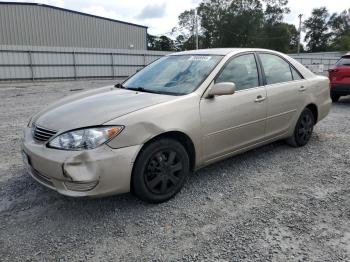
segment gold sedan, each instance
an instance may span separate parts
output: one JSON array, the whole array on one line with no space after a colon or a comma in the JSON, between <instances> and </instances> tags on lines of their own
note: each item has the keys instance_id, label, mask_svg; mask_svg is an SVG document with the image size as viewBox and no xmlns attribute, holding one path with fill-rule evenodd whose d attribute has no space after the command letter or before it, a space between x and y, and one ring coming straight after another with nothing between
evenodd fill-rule
<instances>
[{"instance_id":1,"label":"gold sedan","mask_svg":"<svg viewBox=\"0 0 350 262\"><path fill-rule=\"evenodd\" d=\"M314 125L325 117L329 112L331 105L329 82L326 77L315 75L299 63L288 56L274 51L259 49L209 49L181 52L166 56L152 63L122 83L78 94L56 102L32 117L25 131L22 150L24 160L32 177L40 183L65 195L77 197L82 196L102 196L121 193L132 192L143 200L154 203L166 201L178 193L184 184L189 173L200 168L220 160L274 141L284 139L293 146L304 146L310 139Z\"/></svg>"}]
</instances>

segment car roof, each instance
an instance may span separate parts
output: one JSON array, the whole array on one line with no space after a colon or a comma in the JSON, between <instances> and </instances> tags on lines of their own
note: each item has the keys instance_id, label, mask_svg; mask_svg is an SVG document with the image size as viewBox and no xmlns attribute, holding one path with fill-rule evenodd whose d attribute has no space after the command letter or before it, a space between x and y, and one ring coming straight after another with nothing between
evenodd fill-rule
<instances>
[{"instance_id":1,"label":"car roof","mask_svg":"<svg viewBox=\"0 0 350 262\"><path fill-rule=\"evenodd\" d=\"M253 52L254 51L265 51L274 52L276 51L266 49L252 48L212 48L210 49L203 49L186 51L178 52L170 54L171 55L227 55L233 53L249 52L249 51Z\"/></svg>"}]
</instances>

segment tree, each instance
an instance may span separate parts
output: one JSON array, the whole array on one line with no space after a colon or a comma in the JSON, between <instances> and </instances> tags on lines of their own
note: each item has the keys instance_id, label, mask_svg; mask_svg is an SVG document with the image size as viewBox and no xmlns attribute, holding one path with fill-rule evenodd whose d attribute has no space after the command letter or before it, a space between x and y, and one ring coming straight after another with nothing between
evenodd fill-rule
<instances>
[{"instance_id":1,"label":"tree","mask_svg":"<svg viewBox=\"0 0 350 262\"><path fill-rule=\"evenodd\" d=\"M266 23L271 25L272 24L279 23L283 21L284 14L286 14L290 13L290 9L287 7L288 1L289 0L265 0L266 6L264 14Z\"/></svg>"},{"instance_id":2,"label":"tree","mask_svg":"<svg viewBox=\"0 0 350 262\"><path fill-rule=\"evenodd\" d=\"M317 8L313 9L311 17L307 19L304 23L304 27L306 31L305 41L307 42L307 47L308 51L313 52L319 52L328 51L330 47L332 34L329 29L329 25L328 21L329 19L329 15L328 11L326 7Z\"/></svg>"},{"instance_id":3,"label":"tree","mask_svg":"<svg viewBox=\"0 0 350 262\"><path fill-rule=\"evenodd\" d=\"M175 51L176 49L174 41L168 37L163 35L159 37L154 36L149 34L147 34L147 42L148 50L165 51Z\"/></svg>"},{"instance_id":4,"label":"tree","mask_svg":"<svg viewBox=\"0 0 350 262\"><path fill-rule=\"evenodd\" d=\"M201 26L203 31L204 41L204 47L220 47L222 43L221 43L224 32L222 29L221 24L225 23L224 17L229 6L231 2L230 0L205 0L200 3L198 10L198 15L200 16Z\"/></svg>"},{"instance_id":5,"label":"tree","mask_svg":"<svg viewBox=\"0 0 350 262\"><path fill-rule=\"evenodd\" d=\"M259 47L278 50L284 52L296 52L298 44L298 32L294 25L283 22L284 15L289 13L288 0L202 0L197 8L200 25L199 44L200 48L227 47ZM194 9L183 11L179 18L179 28L184 30L176 40L176 46L177 50L195 49L193 33L195 24Z\"/></svg>"},{"instance_id":6,"label":"tree","mask_svg":"<svg viewBox=\"0 0 350 262\"><path fill-rule=\"evenodd\" d=\"M147 46L148 50L156 50L156 37L152 35L149 34L148 33L146 38L147 40Z\"/></svg>"},{"instance_id":7,"label":"tree","mask_svg":"<svg viewBox=\"0 0 350 262\"><path fill-rule=\"evenodd\" d=\"M192 10L187 10L181 13L178 18L179 20L178 24L181 27L173 29L173 32L176 31L181 33L176 40L177 40L177 43L182 43L182 45L177 47L177 49L182 50L188 50L195 49L196 47L195 31L196 23L195 9L190 9ZM200 23L198 20L198 27ZM197 30L200 31L200 29Z\"/></svg>"},{"instance_id":8,"label":"tree","mask_svg":"<svg viewBox=\"0 0 350 262\"><path fill-rule=\"evenodd\" d=\"M264 13L264 19L263 28L261 31L258 46L283 52L293 52L297 50L298 40L298 34L297 30L294 25L283 22L284 15L289 13L291 9L287 8L288 0L265 0L266 6Z\"/></svg>"},{"instance_id":9,"label":"tree","mask_svg":"<svg viewBox=\"0 0 350 262\"><path fill-rule=\"evenodd\" d=\"M263 36L260 40L260 47L262 47L286 53L292 53L297 51L298 41L298 32L295 26L291 24L280 22L271 24L269 23L265 24L263 32Z\"/></svg>"},{"instance_id":10,"label":"tree","mask_svg":"<svg viewBox=\"0 0 350 262\"><path fill-rule=\"evenodd\" d=\"M335 13L331 16L328 23L332 30L332 49L337 50L350 50L350 9L346 10L345 10L340 14L339 15Z\"/></svg>"},{"instance_id":11,"label":"tree","mask_svg":"<svg viewBox=\"0 0 350 262\"><path fill-rule=\"evenodd\" d=\"M195 30L196 20L195 13L195 9L190 9L192 10L187 10L181 13L178 18L179 20L179 21L180 31L185 32L184 34L188 37L190 36L188 35L193 35Z\"/></svg>"},{"instance_id":12,"label":"tree","mask_svg":"<svg viewBox=\"0 0 350 262\"><path fill-rule=\"evenodd\" d=\"M282 22L284 14L289 13L289 8L287 8L288 0L203 0L197 9L200 25L200 47L204 48L219 47L264 47L268 48L273 47L278 50L287 52L293 44L293 40L295 37L295 29ZM190 38L192 38L195 23L194 16L194 9L182 12L179 18L179 24L182 29L186 29L189 34L182 34L185 38L184 44L191 46ZM263 5L262 1L265 2L265 10Z\"/></svg>"},{"instance_id":13,"label":"tree","mask_svg":"<svg viewBox=\"0 0 350 262\"><path fill-rule=\"evenodd\" d=\"M264 18L262 6L261 2L258 0L236 0L232 1L223 17L224 22L221 26L221 30L223 33L220 40L220 46L227 47L251 47L256 46L257 42L256 36L260 33Z\"/></svg>"}]
</instances>

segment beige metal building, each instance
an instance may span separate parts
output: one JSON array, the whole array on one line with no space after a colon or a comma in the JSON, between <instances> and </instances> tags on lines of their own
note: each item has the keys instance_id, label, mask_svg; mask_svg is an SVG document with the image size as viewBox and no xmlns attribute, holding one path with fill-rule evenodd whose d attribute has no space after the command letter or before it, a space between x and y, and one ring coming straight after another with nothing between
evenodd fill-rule
<instances>
[{"instance_id":1,"label":"beige metal building","mask_svg":"<svg viewBox=\"0 0 350 262\"><path fill-rule=\"evenodd\" d=\"M0 2L0 45L31 46L62 47L100 48L113 49L123 49L146 50L147 46L146 38L147 32L147 27L140 25L130 23L101 17L79 12L43 4L10 2Z\"/></svg>"}]
</instances>

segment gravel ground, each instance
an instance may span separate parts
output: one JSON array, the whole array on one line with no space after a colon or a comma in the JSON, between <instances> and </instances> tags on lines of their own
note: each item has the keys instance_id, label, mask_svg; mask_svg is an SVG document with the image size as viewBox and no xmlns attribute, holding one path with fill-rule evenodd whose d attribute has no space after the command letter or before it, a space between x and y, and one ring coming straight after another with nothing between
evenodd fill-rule
<instances>
[{"instance_id":1,"label":"gravel ground","mask_svg":"<svg viewBox=\"0 0 350 262\"><path fill-rule=\"evenodd\" d=\"M157 205L145 204L129 194L99 199L74 199L62 196L38 184L25 173L20 156L20 141L23 127L27 124L29 116L47 104L69 94L115 82L110 80L96 81L19 83L0 83L0 261L17 261L30 260L49 261L53 260L68 261L90 260L125 261L238 261L350 261L350 97L344 98L332 108L331 114L317 126L310 142L306 147L294 149L280 141L212 165L193 174L179 195L166 203Z\"/></svg>"}]
</instances>

